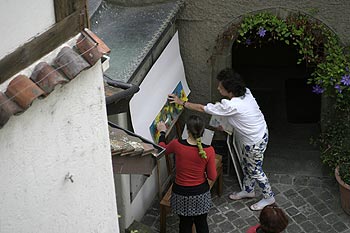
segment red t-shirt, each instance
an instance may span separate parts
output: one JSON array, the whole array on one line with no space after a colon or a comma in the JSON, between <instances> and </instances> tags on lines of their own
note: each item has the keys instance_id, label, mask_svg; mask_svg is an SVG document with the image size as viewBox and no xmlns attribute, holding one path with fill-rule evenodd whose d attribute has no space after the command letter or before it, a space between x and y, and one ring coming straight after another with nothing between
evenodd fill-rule
<instances>
[{"instance_id":1,"label":"red t-shirt","mask_svg":"<svg viewBox=\"0 0 350 233\"><path fill-rule=\"evenodd\" d=\"M207 178L211 180L215 179L217 175L215 164L215 152L213 146L207 146L203 145L203 148L206 153L207 158L201 158L199 151L197 146L189 144L184 140L173 139L169 144L165 144L163 141L158 144L166 149L165 154L167 155L173 153L175 154L176 174L175 180L176 184L183 186L195 186L204 183Z\"/></svg>"},{"instance_id":2,"label":"red t-shirt","mask_svg":"<svg viewBox=\"0 0 350 233\"><path fill-rule=\"evenodd\" d=\"M256 225L251 227L245 232L248 233L256 233L256 231L260 226L260 224L258 224Z\"/></svg>"}]
</instances>

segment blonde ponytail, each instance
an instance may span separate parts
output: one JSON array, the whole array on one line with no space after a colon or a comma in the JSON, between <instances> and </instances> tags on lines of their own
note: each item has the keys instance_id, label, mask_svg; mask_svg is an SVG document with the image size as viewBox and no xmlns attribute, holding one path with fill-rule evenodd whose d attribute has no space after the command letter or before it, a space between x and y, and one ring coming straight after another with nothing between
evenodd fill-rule
<instances>
[{"instance_id":1,"label":"blonde ponytail","mask_svg":"<svg viewBox=\"0 0 350 233\"><path fill-rule=\"evenodd\" d=\"M200 137L196 139L198 150L199 148L199 153L201 157L202 158L207 159L206 153L203 148L202 146L201 139Z\"/></svg>"}]
</instances>

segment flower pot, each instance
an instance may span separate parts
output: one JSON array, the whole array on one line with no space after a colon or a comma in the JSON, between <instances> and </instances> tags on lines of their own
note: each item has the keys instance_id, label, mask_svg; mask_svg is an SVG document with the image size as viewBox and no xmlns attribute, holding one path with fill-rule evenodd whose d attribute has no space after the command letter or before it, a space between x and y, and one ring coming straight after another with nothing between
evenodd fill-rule
<instances>
[{"instance_id":1,"label":"flower pot","mask_svg":"<svg viewBox=\"0 0 350 233\"><path fill-rule=\"evenodd\" d=\"M339 184L340 196L341 201L341 205L344 211L349 215L350 215L350 185L345 183L340 177L339 174L339 167L336 167L335 171L335 175L336 179Z\"/></svg>"}]
</instances>

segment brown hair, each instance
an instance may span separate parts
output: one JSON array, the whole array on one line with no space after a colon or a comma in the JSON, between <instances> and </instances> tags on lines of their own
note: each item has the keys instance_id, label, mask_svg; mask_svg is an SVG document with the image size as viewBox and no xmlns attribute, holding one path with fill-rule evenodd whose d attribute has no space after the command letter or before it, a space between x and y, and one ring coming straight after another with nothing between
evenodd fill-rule
<instances>
[{"instance_id":1,"label":"brown hair","mask_svg":"<svg viewBox=\"0 0 350 233\"><path fill-rule=\"evenodd\" d=\"M281 232L287 227L288 223L288 218L284 211L276 205L272 203L272 205L265 206L262 210L259 217L260 223L260 228L264 231L262 232L271 233L279 233Z\"/></svg>"},{"instance_id":2,"label":"brown hair","mask_svg":"<svg viewBox=\"0 0 350 233\"><path fill-rule=\"evenodd\" d=\"M201 138L203 135L205 126L203 121L200 117L195 115L191 115L188 119L186 125L187 123L187 129L196 140L200 156L205 159L207 158L206 153L203 148L201 140Z\"/></svg>"}]
</instances>

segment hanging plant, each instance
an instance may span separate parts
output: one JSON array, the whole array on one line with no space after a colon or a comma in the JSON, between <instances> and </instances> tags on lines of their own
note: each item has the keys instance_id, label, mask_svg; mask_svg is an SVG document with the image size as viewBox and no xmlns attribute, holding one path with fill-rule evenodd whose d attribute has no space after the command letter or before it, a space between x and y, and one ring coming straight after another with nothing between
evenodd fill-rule
<instances>
[{"instance_id":1,"label":"hanging plant","mask_svg":"<svg viewBox=\"0 0 350 233\"><path fill-rule=\"evenodd\" d=\"M323 162L333 168L339 164L341 172L346 171L347 176L343 175L342 178L349 182L350 165L350 141L349 137L350 129L350 58L345 49L341 44L338 38L331 30L320 23L304 15L296 14L291 14L287 18L283 19L269 13L261 13L248 16L242 19L240 23L230 26L218 39L218 43L223 45L233 40L248 47L261 47L266 44L278 41L283 42L288 45L294 46L299 55L297 63L300 64L304 62L308 67L312 67L313 72L307 82L313 86L313 92L317 94L321 94L334 100L335 119L328 120L329 124L326 131L322 132L318 141L320 146Z\"/></svg>"}]
</instances>

